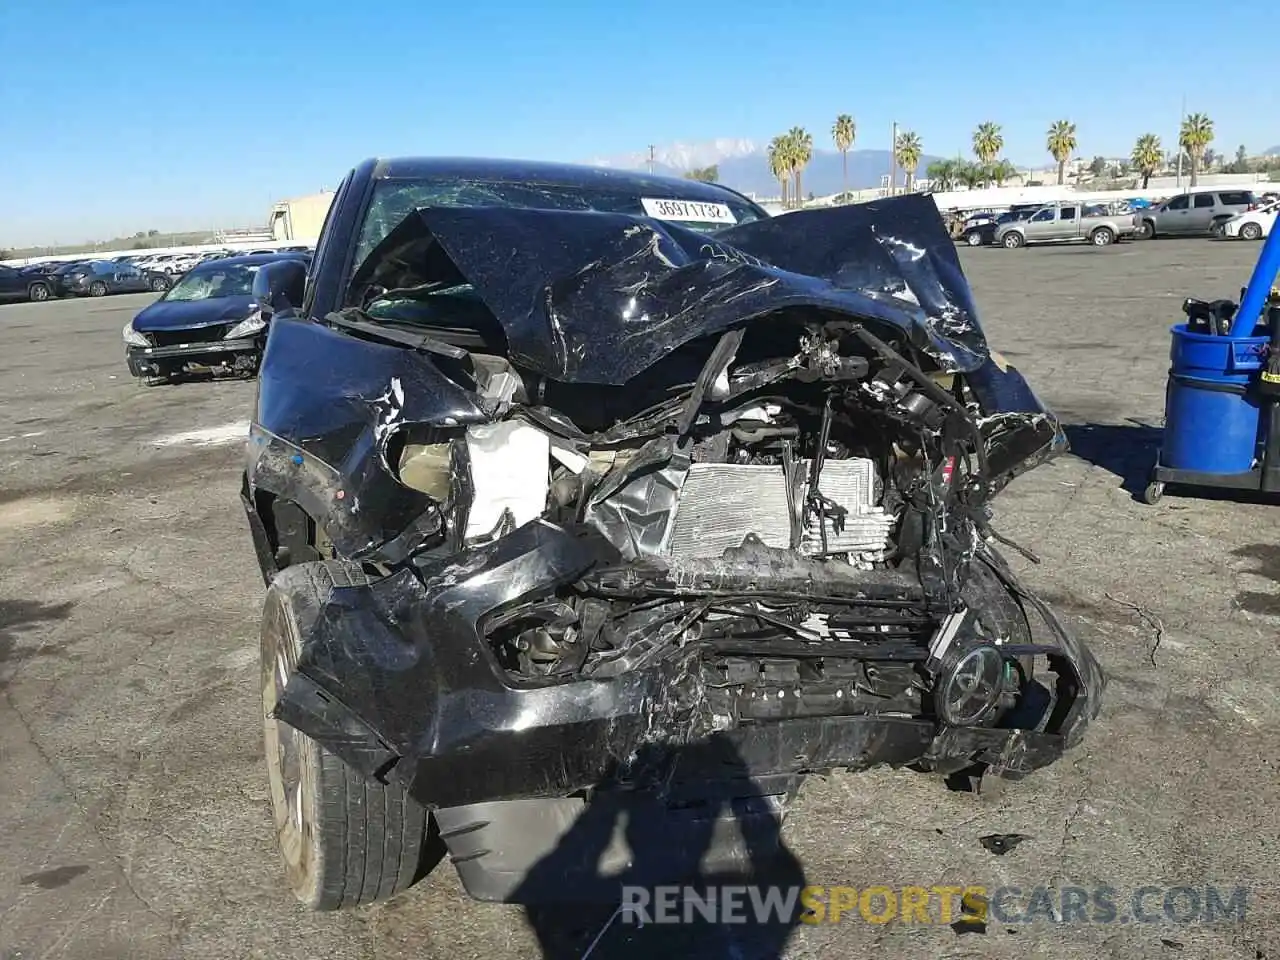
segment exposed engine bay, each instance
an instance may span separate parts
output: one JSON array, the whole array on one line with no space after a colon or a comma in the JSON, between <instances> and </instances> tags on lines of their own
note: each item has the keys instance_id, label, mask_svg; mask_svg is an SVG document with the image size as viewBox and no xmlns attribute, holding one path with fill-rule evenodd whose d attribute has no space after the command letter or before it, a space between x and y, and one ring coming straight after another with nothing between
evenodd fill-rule
<instances>
[{"instance_id":1,"label":"exposed engine bay","mask_svg":"<svg viewBox=\"0 0 1280 960\"><path fill-rule=\"evenodd\" d=\"M781 315L766 328L728 332L708 346L697 342L657 366L626 393L631 407L623 416L560 388L557 409L533 409L522 372L496 357L468 358L485 379L476 388L504 420L467 427L447 441L433 427L434 443L416 443L412 427L390 435L387 454L400 481L441 501L441 541L448 554L494 541L539 518L567 528L587 526L617 549L619 563L634 562L671 574L734 569L725 554L747 547L778 562L835 564L845 576L844 591L857 582L856 571L901 572L932 589L922 592L922 608L946 610L978 545L970 497L983 501L984 486L972 482L970 461L979 410L949 375L933 378L899 358L881 359L873 347L890 348L849 323L816 324ZM485 630L500 663L515 677L612 675L697 642L761 655L816 656L815 641L829 655L858 650L848 643L907 636L929 619L881 612L884 622L849 615L847 605L795 604L782 595L766 600L769 572L742 562L742 596L717 599L652 598L638 614L597 582L496 616Z\"/></svg>"},{"instance_id":2,"label":"exposed engine bay","mask_svg":"<svg viewBox=\"0 0 1280 960\"><path fill-rule=\"evenodd\" d=\"M753 775L769 778L890 761L947 773L976 765L1013 778L1051 761L1079 738L1097 710L1102 677L1095 660L1017 580L995 549L989 502L1012 478L1066 448L1061 429L1016 371L988 351L950 241L927 197L752 223L707 237L638 217L525 210L417 210L356 271L346 305L318 322L278 322L264 358L260 422L254 425L245 494L261 555L281 564L285 506L300 506L341 558L370 576L313 603L322 609L279 706L279 716L369 774L400 783L429 807L565 794L607 781L634 781L640 748L731 732ZM342 358L334 385L305 380L308 358Z\"/></svg>"}]
</instances>

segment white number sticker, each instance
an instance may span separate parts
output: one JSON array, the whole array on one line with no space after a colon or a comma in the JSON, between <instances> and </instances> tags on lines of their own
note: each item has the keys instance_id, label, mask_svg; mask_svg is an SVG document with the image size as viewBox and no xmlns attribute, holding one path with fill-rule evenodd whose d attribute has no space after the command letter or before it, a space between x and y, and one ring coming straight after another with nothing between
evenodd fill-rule
<instances>
[{"instance_id":1,"label":"white number sticker","mask_svg":"<svg viewBox=\"0 0 1280 960\"><path fill-rule=\"evenodd\" d=\"M649 198L640 198L645 214L652 218L675 221L733 224L737 222L732 210L725 204L671 199Z\"/></svg>"}]
</instances>

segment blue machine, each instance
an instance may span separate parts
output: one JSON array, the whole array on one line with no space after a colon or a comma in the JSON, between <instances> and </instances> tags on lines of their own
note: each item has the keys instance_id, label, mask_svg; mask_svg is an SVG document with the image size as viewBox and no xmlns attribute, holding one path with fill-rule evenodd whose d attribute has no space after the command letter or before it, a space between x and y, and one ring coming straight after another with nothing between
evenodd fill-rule
<instances>
[{"instance_id":1,"label":"blue machine","mask_svg":"<svg viewBox=\"0 0 1280 960\"><path fill-rule=\"evenodd\" d=\"M1143 498L1149 505L1159 501L1167 484L1280 493L1280 378L1275 373L1280 355L1280 306L1269 296L1280 268L1280 228L1272 230L1238 306L1230 301L1185 300L1183 307L1188 322L1172 326L1171 362L1166 391L1164 440Z\"/></svg>"}]
</instances>

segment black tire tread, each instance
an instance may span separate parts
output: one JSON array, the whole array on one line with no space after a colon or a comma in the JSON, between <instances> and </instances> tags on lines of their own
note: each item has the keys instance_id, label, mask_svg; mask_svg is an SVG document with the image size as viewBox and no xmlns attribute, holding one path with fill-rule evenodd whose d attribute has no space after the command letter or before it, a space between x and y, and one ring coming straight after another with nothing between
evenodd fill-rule
<instances>
[{"instance_id":1,"label":"black tire tread","mask_svg":"<svg viewBox=\"0 0 1280 960\"><path fill-rule=\"evenodd\" d=\"M315 776L318 792L318 823L314 824L321 848L319 860L321 872L315 898L308 906L320 911L345 909L385 900L413 885L421 876L429 845L430 813L408 797L402 787L366 778L324 747L313 743L316 753ZM302 576L309 578L315 613L333 588L363 586L372 580L357 563L329 559L291 567L290 579Z\"/></svg>"}]
</instances>

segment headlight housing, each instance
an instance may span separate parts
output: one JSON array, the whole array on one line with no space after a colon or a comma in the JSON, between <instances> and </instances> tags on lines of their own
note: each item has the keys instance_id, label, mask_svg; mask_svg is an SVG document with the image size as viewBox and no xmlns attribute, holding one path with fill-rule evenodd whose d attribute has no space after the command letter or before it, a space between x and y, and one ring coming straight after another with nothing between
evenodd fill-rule
<instances>
[{"instance_id":1,"label":"headlight housing","mask_svg":"<svg viewBox=\"0 0 1280 960\"><path fill-rule=\"evenodd\" d=\"M945 723L955 726L978 725L998 707L1005 689L1005 662L1002 652L994 645L982 643L966 648L952 648L946 653L935 683L935 708L938 715Z\"/></svg>"},{"instance_id":2,"label":"headlight housing","mask_svg":"<svg viewBox=\"0 0 1280 960\"><path fill-rule=\"evenodd\" d=\"M253 335L265 328L267 321L262 315L260 310L255 310L251 315L230 328L224 336L224 339L235 339Z\"/></svg>"},{"instance_id":3,"label":"headlight housing","mask_svg":"<svg viewBox=\"0 0 1280 960\"><path fill-rule=\"evenodd\" d=\"M123 328L122 333L125 343L132 346L147 347L152 346L145 335L135 330L131 320Z\"/></svg>"}]
</instances>

